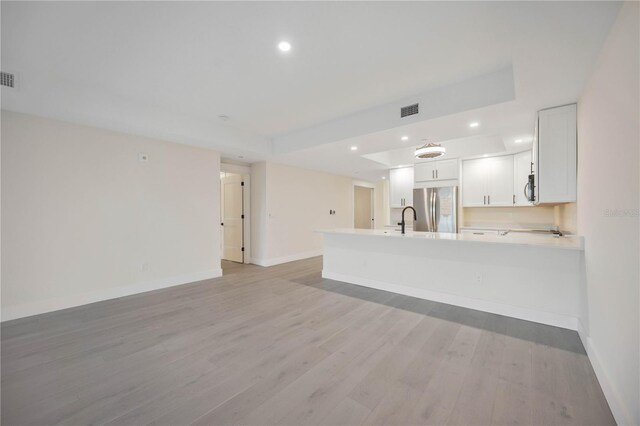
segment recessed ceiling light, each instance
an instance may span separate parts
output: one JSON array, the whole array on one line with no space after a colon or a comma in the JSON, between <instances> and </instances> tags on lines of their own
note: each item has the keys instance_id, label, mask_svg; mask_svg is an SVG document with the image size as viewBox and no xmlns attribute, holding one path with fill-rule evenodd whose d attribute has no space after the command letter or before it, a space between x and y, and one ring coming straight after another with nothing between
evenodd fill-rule
<instances>
[{"instance_id":1,"label":"recessed ceiling light","mask_svg":"<svg viewBox=\"0 0 640 426\"><path fill-rule=\"evenodd\" d=\"M469 127L474 128L479 126L479 123L477 122L471 122L469 125Z\"/></svg>"},{"instance_id":2,"label":"recessed ceiling light","mask_svg":"<svg viewBox=\"0 0 640 426\"><path fill-rule=\"evenodd\" d=\"M289 42L285 41L281 41L278 45L279 50L283 52L287 52L291 50L291 45Z\"/></svg>"},{"instance_id":3,"label":"recessed ceiling light","mask_svg":"<svg viewBox=\"0 0 640 426\"><path fill-rule=\"evenodd\" d=\"M356 146L352 146L351 149L353 151L355 151L359 148Z\"/></svg>"},{"instance_id":4,"label":"recessed ceiling light","mask_svg":"<svg viewBox=\"0 0 640 426\"><path fill-rule=\"evenodd\" d=\"M484 158L488 157L488 154L484 154L483 157L486 157Z\"/></svg>"},{"instance_id":5,"label":"recessed ceiling light","mask_svg":"<svg viewBox=\"0 0 640 426\"><path fill-rule=\"evenodd\" d=\"M517 139L516 138L515 143L520 143L524 141L521 139Z\"/></svg>"},{"instance_id":6,"label":"recessed ceiling light","mask_svg":"<svg viewBox=\"0 0 640 426\"><path fill-rule=\"evenodd\" d=\"M406 141L410 138L407 136L402 136L401 139L402 141Z\"/></svg>"},{"instance_id":7,"label":"recessed ceiling light","mask_svg":"<svg viewBox=\"0 0 640 426\"><path fill-rule=\"evenodd\" d=\"M384 176L383 175L381 179L385 180L387 178Z\"/></svg>"}]
</instances>

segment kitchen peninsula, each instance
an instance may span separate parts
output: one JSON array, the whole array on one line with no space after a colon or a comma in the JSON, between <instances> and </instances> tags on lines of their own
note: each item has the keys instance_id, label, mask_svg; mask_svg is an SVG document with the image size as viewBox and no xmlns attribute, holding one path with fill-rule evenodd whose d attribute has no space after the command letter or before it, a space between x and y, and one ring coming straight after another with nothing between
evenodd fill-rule
<instances>
[{"instance_id":1,"label":"kitchen peninsula","mask_svg":"<svg viewBox=\"0 0 640 426\"><path fill-rule=\"evenodd\" d=\"M368 229L337 229L322 231L324 242L323 277L373 288L575 330L579 327L580 301L584 291L581 280L583 273L583 239L578 236L555 237L548 235L514 234L506 235L484 235L418 232L409 232L404 235L396 231Z\"/></svg>"}]
</instances>

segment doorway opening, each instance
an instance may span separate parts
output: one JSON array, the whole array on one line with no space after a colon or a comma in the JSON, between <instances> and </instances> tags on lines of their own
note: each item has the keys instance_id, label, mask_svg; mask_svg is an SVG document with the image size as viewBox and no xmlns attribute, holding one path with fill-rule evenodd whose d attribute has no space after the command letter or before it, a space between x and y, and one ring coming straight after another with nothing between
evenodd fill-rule
<instances>
[{"instance_id":1,"label":"doorway opening","mask_svg":"<svg viewBox=\"0 0 640 426\"><path fill-rule=\"evenodd\" d=\"M244 229L245 213L244 192L245 184L243 179L243 175L235 173L221 172L221 186L220 190L221 198L221 245L222 259L240 263L244 263L245 259L245 241Z\"/></svg>"},{"instance_id":2,"label":"doorway opening","mask_svg":"<svg viewBox=\"0 0 640 426\"><path fill-rule=\"evenodd\" d=\"M354 188L354 228L361 229L374 229L374 189L369 187L359 186L355 185Z\"/></svg>"}]
</instances>

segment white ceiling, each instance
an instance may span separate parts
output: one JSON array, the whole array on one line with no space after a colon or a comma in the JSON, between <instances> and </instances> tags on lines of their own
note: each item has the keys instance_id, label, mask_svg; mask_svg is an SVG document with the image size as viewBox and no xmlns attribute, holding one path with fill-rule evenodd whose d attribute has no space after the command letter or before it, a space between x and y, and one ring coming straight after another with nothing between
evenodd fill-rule
<instances>
[{"instance_id":1,"label":"white ceiling","mask_svg":"<svg viewBox=\"0 0 640 426\"><path fill-rule=\"evenodd\" d=\"M536 109L577 101L619 8L619 3L607 2L21 2L1 2L2 19L2 70L17 74L17 89L2 89L2 108L217 149L230 159L242 155L246 161L269 159L337 173L379 179L380 171L388 167L359 155L398 149L427 137L437 142L470 137L501 139L506 150L515 150L513 139L530 134ZM481 92L480 77L506 68L511 72L513 97L464 108L412 119L409 123L372 119L387 106L463 82L475 82ZM284 38L292 43L292 51L283 55L275 46ZM476 88L460 93L451 88L445 97L456 98L470 95ZM468 120L480 121L480 128L470 130ZM410 142L400 142L399 135L410 134ZM354 126L358 115L370 117ZM223 114L231 117L226 123L217 117ZM348 149L354 144L360 148L355 153ZM273 149L286 143L287 150Z\"/></svg>"}]
</instances>

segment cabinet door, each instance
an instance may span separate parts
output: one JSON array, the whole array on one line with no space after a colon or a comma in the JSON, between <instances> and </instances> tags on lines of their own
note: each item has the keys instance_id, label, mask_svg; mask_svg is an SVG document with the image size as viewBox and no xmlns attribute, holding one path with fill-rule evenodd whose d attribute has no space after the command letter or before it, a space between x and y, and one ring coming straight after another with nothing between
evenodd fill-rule
<instances>
[{"instance_id":1,"label":"cabinet door","mask_svg":"<svg viewBox=\"0 0 640 426\"><path fill-rule=\"evenodd\" d=\"M527 200L525 193L525 187L528 182L528 177L531 171L532 151L528 150L514 155L514 185L515 205L520 206L527 206L533 204Z\"/></svg>"},{"instance_id":2,"label":"cabinet door","mask_svg":"<svg viewBox=\"0 0 640 426\"><path fill-rule=\"evenodd\" d=\"M514 168L514 160L512 155L487 158L489 166L487 200L487 204L491 206L513 206L514 187L513 182Z\"/></svg>"},{"instance_id":3,"label":"cabinet door","mask_svg":"<svg viewBox=\"0 0 640 426\"><path fill-rule=\"evenodd\" d=\"M413 167L407 167L405 168L394 169L390 170L390 207L397 208L408 206L412 204L414 182Z\"/></svg>"},{"instance_id":4,"label":"cabinet door","mask_svg":"<svg viewBox=\"0 0 640 426\"><path fill-rule=\"evenodd\" d=\"M485 235L500 235L500 231L496 230L476 229L462 229L461 232L463 234Z\"/></svg>"},{"instance_id":5,"label":"cabinet door","mask_svg":"<svg viewBox=\"0 0 640 426\"><path fill-rule=\"evenodd\" d=\"M422 182L431 181L435 180L435 172L436 168L434 162L427 162L415 164L414 168L414 172L415 182Z\"/></svg>"},{"instance_id":6,"label":"cabinet door","mask_svg":"<svg viewBox=\"0 0 640 426\"><path fill-rule=\"evenodd\" d=\"M400 189L401 185L400 179L401 179L400 169L390 169L389 183L390 207L395 208L402 206L402 194Z\"/></svg>"},{"instance_id":7,"label":"cabinet door","mask_svg":"<svg viewBox=\"0 0 640 426\"><path fill-rule=\"evenodd\" d=\"M473 207L484 206L486 205L488 164L488 159L476 159L474 160L467 160L462 162L462 172L463 176L462 185L462 191L463 207Z\"/></svg>"},{"instance_id":8,"label":"cabinet door","mask_svg":"<svg viewBox=\"0 0 640 426\"><path fill-rule=\"evenodd\" d=\"M576 104L543 110L539 112L538 121L536 168L536 175L538 195L536 201L538 203L548 203L575 202L577 193L577 145L576 122Z\"/></svg>"},{"instance_id":9,"label":"cabinet door","mask_svg":"<svg viewBox=\"0 0 640 426\"><path fill-rule=\"evenodd\" d=\"M449 160L443 160L435 162L436 168L436 179L441 180L458 179L458 161L455 159L451 159Z\"/></svg>"},{"instance_id":10,"label":"cabinet door","mask_svg":"<svg viewBox=\"0 0 640 426\"><path fill-rule=\"evenodd\" d=\"M403 201L403 206L413 206L413 200L414 178L414 168L412 167L401 168L402 172L402 182L401 189Z\"/></svg>"}]
</instances>

